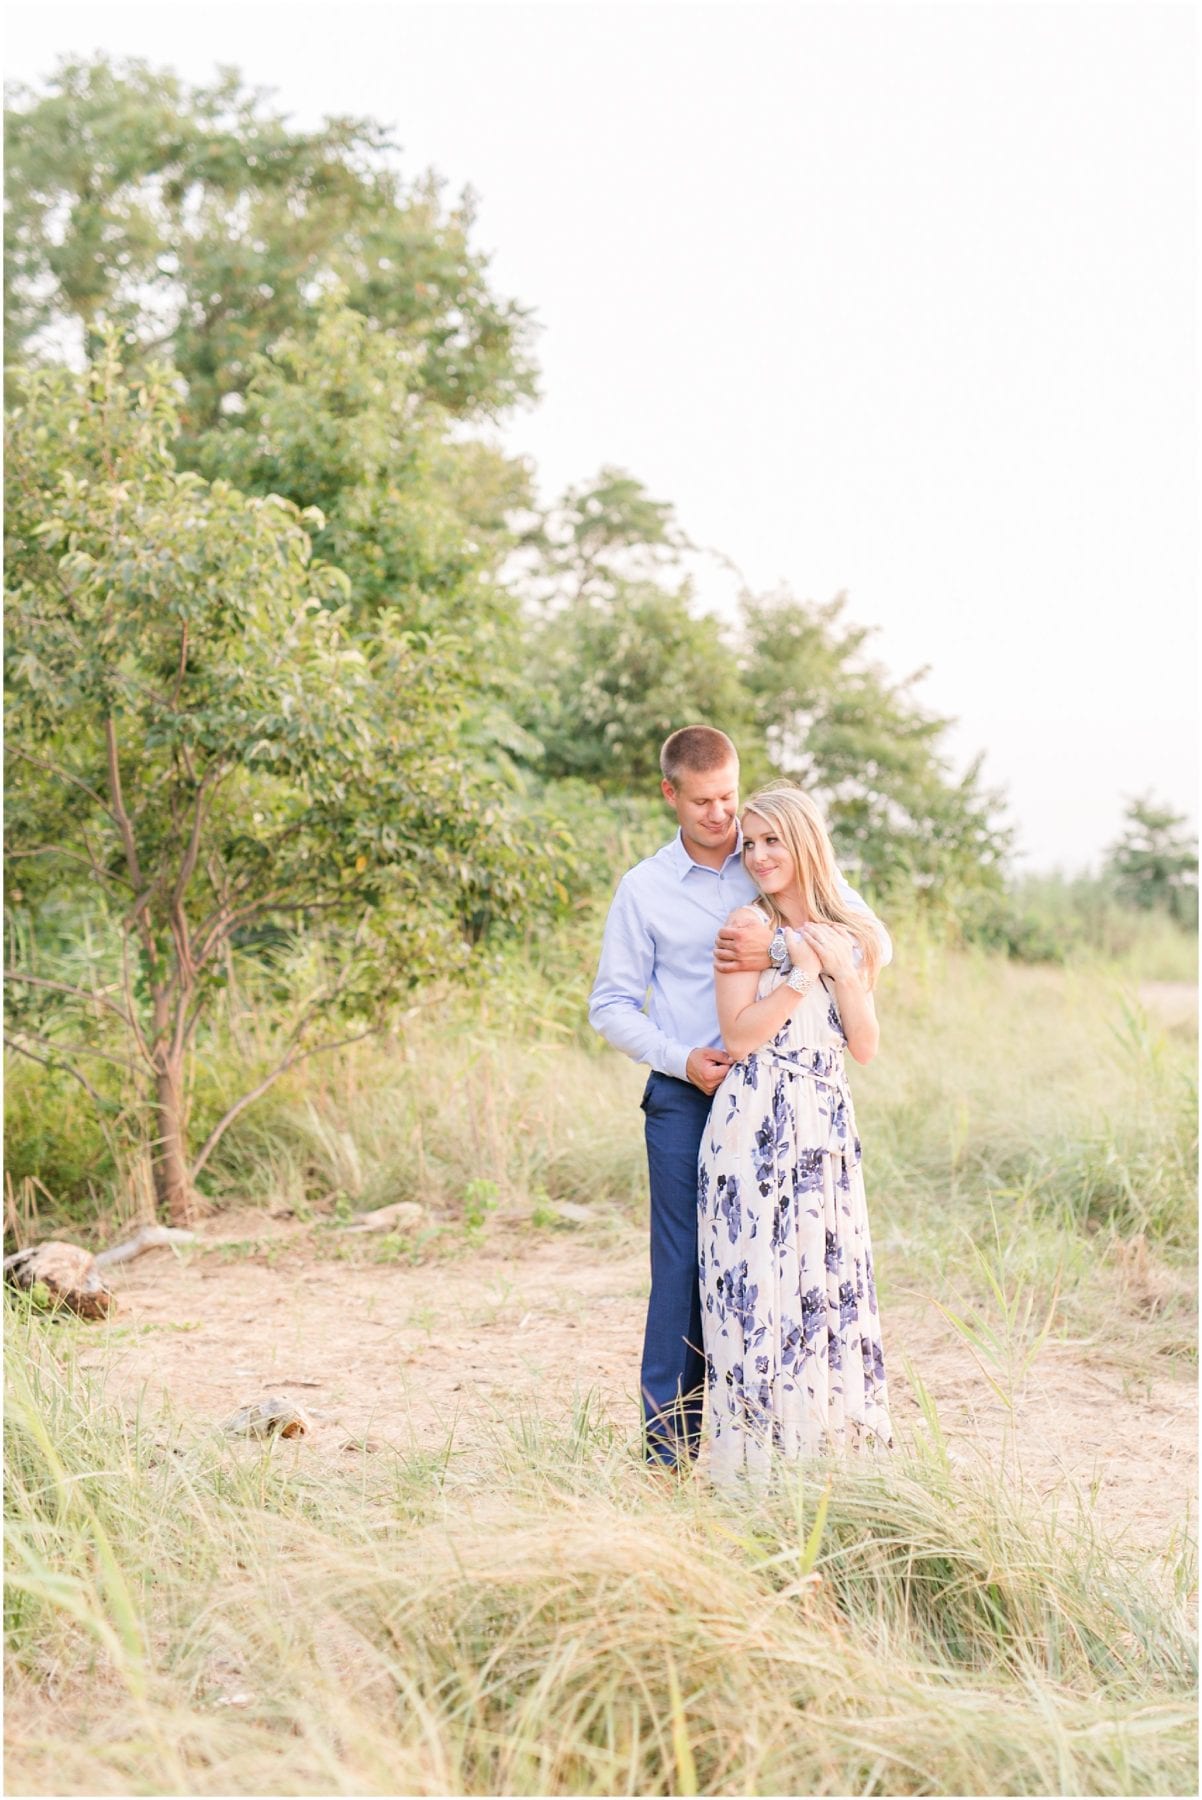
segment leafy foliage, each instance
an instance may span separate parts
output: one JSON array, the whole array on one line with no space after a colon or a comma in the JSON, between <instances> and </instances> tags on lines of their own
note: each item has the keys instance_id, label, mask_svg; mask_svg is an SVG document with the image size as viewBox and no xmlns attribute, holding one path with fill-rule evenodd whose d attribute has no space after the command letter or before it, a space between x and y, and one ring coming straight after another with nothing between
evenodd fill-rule
<instances>
[{"instance_id":1,"label":"leafy foliage","mask_svg":"<svg viewBox=\"0 0 1202 1800\"><path fill-rule=\"evenodd\" d=\"M698 612L678 559L688 546L667 504L653 500L634 479L605 468L591 487L570 492L551 513L548 530L527 540L542 549L531 590L538 606L534 660L545 684L526 721L544 747L547 773L590 780L607 792L656 783L660 743L684 722L708 721L727 731L740 747L745 790L778 775L806 784L825 807L843 860L878 895L912 890L927 905L954 916L974 890L999 888L1011 834L1000 820L1001 799L981 787L979 759L962 777L954 775L942 746L950 721L928 711L914 694L920 675L896 682L864 653L869 631L846 622L844 595L825 605L806 604L786 593L741 597L738 619L729 625Z\"/></svg>"},{"instance_id":2,"label":"leafy foliage","mask_svg":"<svg viewBox=\"0 0 1202 1800\"><path fill-rule=\"evenodd\" d=\"M408 628L431 629L451 623L470 637L473 660L495 658L499 634L508 624L513 605L491 580L492 569L509 546L508 516L528 503L528 471L489 446L454 432L450 413L421 386L421 342L397 332L379 330L336 294L319 307L308 335L288 334L255 360L243 412L203 435L194 452L198 468L209 478L226 478L248 494L281 495L300 508L319 508L324 522L314 535L314 554L335 561L348 578L354 617L366 623L383 607Z\"/></svg>"},{"instance_id":3,"label":"leafy foliage","mask_svg":"<svg viewBox=\"0 0 1202 1800\"><path fill-rule=\"evenodd\" d=\"M781 594L744 600L744 679L753 701L753 716L776 772L808 787L826 810L841 855L875 893L911 888L936 909L954 915L972 890L1001 887L1003 863L1013 834L1001 821L1002 798L980 787L981 758L957 778L941 744L951 721L930 712L914 693L923 672L898 681L863 654L869 631L844 623L846 596L815 606Z\"/></svg>"},{"instance_id":4,"label":"leafy foliage","mask_svg":"<svg viewBox=\"0 0 1202 1800\"><path fill-rule=\"evenodd\" d=\"M653 582L660 570L674 566L681 552L692 547L676 521L671 503L655 500L633 475L607 464L591 483L573 487L526 532L521 548L534 554L526 559L526 571L540 600L553 606L587 599L614 599L624 582Z\"/></svg>"},{"instance_id":5,"label":"leafy foliage","mask_svg":"<svg viewBox=\"0 0 1202 1800\"><path fill-rule=\"evenodd\" d=\"M1128 804L1124 833L1108 854L1107 871L1121 897L1143 910L1161 909L1185 926L1196 927L1198 918L1198 859L1196 838L1187 831L1188 819L1155 802L1149 795Z\"/></svg>"},{"instance_id":6,"label":"leafy foliage","mask_svg":"<svg viewBox=\"0 0 1202 1800\"><path fill-rule=\"evenodd\" d=\"M693 614L686 589L673 593L649 584L620 584L608 601L579 600L548 620L537 640L538 670L546 687L527 723L544 748L546 772L555 777L575 776L591 781L606 794L634 790L654 791L659 781L659 750L664 738L682 722L718 721L736 737L746 704L733 655L718 621Z\"/></svg>"},{"instance_id":7,"label":"leafy foliage","mask_svg":"<svg viewBox=\"0 0 1202 1800\"><path fill-rule=\"evenodd\" d=\"M433 176L406 186L389 160L394 147L386 130L370 120L336 117L314 132L294 129L231 70L207 86L188 86L171 73L100 58L64 62L41 95L17 90L6 118L8 216L5 319L10 356L51 356L71 332L82 332L86 355L97 354L106 326L119 326L147 353L166 352L188 387L182 424L189 434L207 429L247 387L258 355L284 333L307 332L324 293L341 282L355 311L416 345L415 382L457 415L496 411L533 388L522 309L490 292L484 259L470 246L471 198L447 211Z\"/></svg>"},{"instance_id":8,"label":"leafy foliage","mask_svg":"<svg viewBox=\"0 0 1202 1800\"><path fill-rule=\"evenodd\" d=\"M261 499L175 468L167 447L177 423L168 375L131 388L112 343L85 379L55 372L31 375L9 430L9 852L21 868L22 891L36 895L73 878L98 885L112 901L124 949L118 998L16 973L29 997L75 998L84 1016L71 1054L114 1059L142 1076L155 1096L157 1137L179 1152L169 1183L173 1208L181 1206L184 1059L199 1019L228 975L228 952L250 932L315 929L324 953L315 986L297 1006L282 1069L330 1035L359 1035L403 992L462 959L461 942L553 895L549 877L497 793L457 757L462 645L444 631L407 632L386 612L356 637L348 631L346 574L311 556L309 532L324 522L277 495ZM95 1034L95 1013L124 1027L126 1045L116 1052ZM20 1040L54 1059L58 1040L27 1025Z\"/></svg>"}]
</instances>

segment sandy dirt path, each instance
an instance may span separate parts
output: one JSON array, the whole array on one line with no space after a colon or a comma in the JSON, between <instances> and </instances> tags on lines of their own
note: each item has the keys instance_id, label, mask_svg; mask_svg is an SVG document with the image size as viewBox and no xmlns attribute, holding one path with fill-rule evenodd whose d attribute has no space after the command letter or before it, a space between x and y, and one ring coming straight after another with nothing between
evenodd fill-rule
<instances>
[{"instance_id":1,"label":"sandy dirt path","mask_svg":"<svg viewBox=\"0 0 1202 1800\"><path fill-rule=\"evenodd\" d=\"M638 1358L647 1290L646 1243L625 1227L606 1245L576 1231L542 1237L500 1227L485 1245L421 1265L326 1260L312 1230L260 1217L241 1221L234 1237L229 1218L209 1222L202 1244L183 1258L159 1250L112 1272L121 1310L86 1345L84 1365L105 1373L107 1392L125 1404L169 1401L190 1420L217 1424L243 1403L270 1393L287 1394L320 1413L305 1454L342 1459L361 1445L425 1455L441 1449L454 1426L453 1468L468 1470L487 1457L488 1437L522 1410L562 1421L576 1397L592 1391L609 1416L633 1433ZM1085 1494L1101 1526L1142 1550L1163 1548L1196 1499L1196 1390L1193 1382L1159 1371L1136 1381L1087 1350L1049 1340L1029 1371L1011 1415L952 1327L932 1304L911 1300L883 1308L894 1420L903 1435L920 1417L907 1368L915 1369L934 1400L954 1458L1006 1459L1039 1494L1050 1497L1070 1486Z\"/></svg>"}]
</instances>

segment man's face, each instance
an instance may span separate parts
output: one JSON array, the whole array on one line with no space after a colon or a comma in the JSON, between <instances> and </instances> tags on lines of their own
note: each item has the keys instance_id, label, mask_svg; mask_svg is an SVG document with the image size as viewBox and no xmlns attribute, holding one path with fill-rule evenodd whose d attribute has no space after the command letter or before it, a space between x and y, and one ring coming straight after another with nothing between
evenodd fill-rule
<instances>
[{"instance_id":1,"label":"man's face","mask_svg":"<svg viewBox=\"0 0 1202 1800\"><path fill-rule=\"evenodd\" d=\"M708 851L718 850L734 843L738 810L738 763L733 761L706 773L684 772L674 786L666 781L662 782L662 793L675 813L685 842Z\"/></svg>"}]
</instances>

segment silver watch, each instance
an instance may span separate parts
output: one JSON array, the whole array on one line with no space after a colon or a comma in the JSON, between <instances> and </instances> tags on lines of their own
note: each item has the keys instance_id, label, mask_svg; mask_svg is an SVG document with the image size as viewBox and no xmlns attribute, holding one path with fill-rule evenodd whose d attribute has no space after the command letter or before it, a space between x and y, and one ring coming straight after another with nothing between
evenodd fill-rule
<instances>
[{"instance_id":1,"label":"silver watch","mask_svg":"<svg viewBox=\"0 0 1202 1800\"><path fill-rule=\"evenodd\" d=\"M785 984L800 996L804 997L814 985L814 978L810 973L794 966L786 979Z\"/></svg>"},{"instance_id":2,"label":"silver watch","mask_svg":"<svg viewBox=\"0 0 1202 1800\"><path fill-rule=\"evenodd\" d=\"M769 953L772 964L779 972L783 973L790 967L790 958L786 939L783 927L778 925L770 942Z\"/></svg>"}]
</instances>

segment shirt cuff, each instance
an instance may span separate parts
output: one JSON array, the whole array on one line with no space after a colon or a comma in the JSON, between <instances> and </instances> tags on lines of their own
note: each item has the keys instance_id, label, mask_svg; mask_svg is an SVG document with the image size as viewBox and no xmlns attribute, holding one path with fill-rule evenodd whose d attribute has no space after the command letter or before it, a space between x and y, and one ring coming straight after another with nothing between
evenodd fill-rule
<instances>
[{"instance_id":1,"label":"shirt cuff","mask_svg":"<svg viewBox=\"0 0 1202 1800\"><path fill-rule=\"evenodd\" d=\"M690 1053L689 1047L681 1045L671 1045L666 1052L663 1073L681 1080L687 1080L687 1064Z\"/></svg>"}]
</instances>

